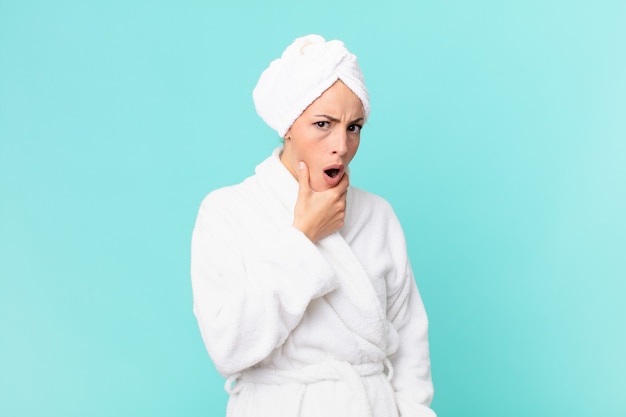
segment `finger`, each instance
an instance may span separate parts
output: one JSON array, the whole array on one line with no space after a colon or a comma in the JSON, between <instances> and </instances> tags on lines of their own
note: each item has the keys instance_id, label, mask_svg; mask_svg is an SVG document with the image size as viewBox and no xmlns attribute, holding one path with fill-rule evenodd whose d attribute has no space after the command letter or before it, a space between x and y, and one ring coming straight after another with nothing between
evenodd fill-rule
<instances>
[{"instance_id":1,"label":"finger","mask_svg":"<svg viewBox=\"0 0 626 417\"><path fill-rule=\"evenodd\" d=\"M300 190L306 191L310 191L309 172L307 165L304 161L300 161L297 166L297 170L298 180Z\"/></svg>"},{"instance_id":2,"label":"finger","mask_svg":"<svg viewBox=\"0 0 626 417\"><path fill-rule=\"evenodd\" d=\"M341 194L345 193L349 186L349 178L347 173L346 173L341 180L337 185L336 187L338 192Z\"/></svg>"}]
</instances>

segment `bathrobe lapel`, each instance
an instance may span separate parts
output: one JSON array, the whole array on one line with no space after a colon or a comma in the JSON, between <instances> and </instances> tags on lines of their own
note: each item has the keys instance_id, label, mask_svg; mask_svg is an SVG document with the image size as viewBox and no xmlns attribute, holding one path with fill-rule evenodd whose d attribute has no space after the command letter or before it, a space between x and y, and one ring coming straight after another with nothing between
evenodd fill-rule
<instances>
[{"instance_id":1,"label":"bathrobe lapel","mask_svg":"<svg viewBox=\"0 0 626 417\"><path fill-rule=\"evenodd\" d=\"M387 324L386 315L370 279L363 267L339 231L319 241L316 245L320 252L334 269L339 282L339 288L324 297L337 313L339 317L347 327L367 341L384 350L386 341L386 328ZM256 168L257 177L262 187L276 204L271 203L275 208L280 207L280 213L271 213L272 217L281 224L287 221L290 226L293 221L294 208L298 193L298 183L280 161L279 156L283 148L277 148L273 154ZM348 189L347 205L351 204L350 193ZM349 225L349 218L345 223Z\"/></svg>"}]
</instances>

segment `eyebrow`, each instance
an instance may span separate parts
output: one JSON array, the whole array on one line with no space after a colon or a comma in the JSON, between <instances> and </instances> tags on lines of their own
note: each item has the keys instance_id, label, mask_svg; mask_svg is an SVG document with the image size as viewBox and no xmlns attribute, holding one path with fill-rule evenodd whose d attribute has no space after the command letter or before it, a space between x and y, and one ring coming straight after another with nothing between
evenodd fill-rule
<instances>
[{"instance_id":1,"label":"eyebrow","mask_svg":"<svg viewBox=\"0 0 626 417\"><path fill-rule=\"evenodd\" d=\"M324 114L318 114L320 115L315 115L315 117L323 117L333 122L340 122L340 120L334 117ZM363 121L365 119L362 117L360 117L350 122L350 124L352 124Z\"/></svg>"}]
</instances>

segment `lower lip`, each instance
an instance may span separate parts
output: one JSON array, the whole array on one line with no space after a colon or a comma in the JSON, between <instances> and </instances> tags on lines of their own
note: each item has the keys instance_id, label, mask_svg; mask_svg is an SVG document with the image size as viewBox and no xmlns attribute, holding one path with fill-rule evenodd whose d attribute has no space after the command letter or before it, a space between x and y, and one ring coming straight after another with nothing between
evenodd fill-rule
<instances>
[{"instance_id":1,"label":"lower lip","mask_svg":"<svg viewBox=\"0 0 626 417\"><path fill-rule=\"evenodd\" d=\"M332 177L328 176L324 171L323 175L324 179L329 186L331 187L335 187L341 180L344 174L342 170L334 177Z\"/></svg>"}]
</instances>

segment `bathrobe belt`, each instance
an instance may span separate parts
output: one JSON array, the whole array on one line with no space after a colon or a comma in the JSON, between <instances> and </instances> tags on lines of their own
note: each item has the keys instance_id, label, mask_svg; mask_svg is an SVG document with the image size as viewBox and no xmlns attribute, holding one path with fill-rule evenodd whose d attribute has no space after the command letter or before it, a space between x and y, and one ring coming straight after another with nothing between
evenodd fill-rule
<instances>
[{"instance_id":1,"label":"bathrobe belt","mask_svg":"<svg viewBox=\"0 0 626 417\"><path fill-rule=\"evenodd\" d=\"M384 374L387 368L387 378L390 382L393 377L393 367L386 357L382 362L355 364L343 361L331 360L306 366L299 369L291 369L285 370L266 368L250 368L242 372L230 376L226 381L225 390L230 394L236 394L247 384L262 384L277 385L298 383L304 385L324 381L344 381L355 398L353 412L354 416L362 417L373 416L366 391L360 377Z\"/></svg>"}]
</instances>

